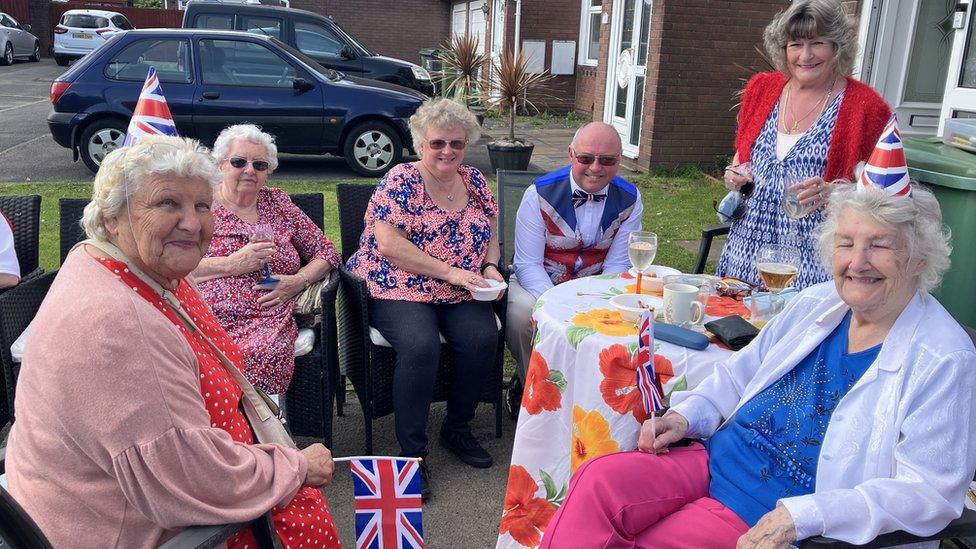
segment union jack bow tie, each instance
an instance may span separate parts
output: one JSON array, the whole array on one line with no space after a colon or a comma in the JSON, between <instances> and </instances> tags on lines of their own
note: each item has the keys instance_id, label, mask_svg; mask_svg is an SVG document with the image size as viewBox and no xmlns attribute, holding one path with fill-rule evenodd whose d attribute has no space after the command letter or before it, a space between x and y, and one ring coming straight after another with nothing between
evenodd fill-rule
<instances>
[{"instance_id":1,"label":"union jack bow tie","mask_svg":"<svg viewBox=\"0 0 976 549\"><path fill-rule=\"evenodd\" d=\"M607 198L607 194L597 194L589 193L578 189L573 191L572 196L572 201L574 208L578 208L583 205L588 201L601 202Z\"/></svg>"}]
</instances>

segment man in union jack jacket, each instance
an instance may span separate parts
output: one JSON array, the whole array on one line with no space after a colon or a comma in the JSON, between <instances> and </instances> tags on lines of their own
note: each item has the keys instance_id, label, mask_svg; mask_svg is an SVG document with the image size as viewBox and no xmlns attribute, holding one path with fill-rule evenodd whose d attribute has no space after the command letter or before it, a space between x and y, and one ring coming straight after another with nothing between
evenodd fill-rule
<instances>
[{"instance_id":1,"label":"man in union jack jacket","mask_svg":"<svg viewBox=\"0 0 976 549\"><path fill-rule=\"evenodd\" d=\"M639 191L634 185L617 175L622 149L620 136L612 126L601 122L592 122L578 129L568 150L569 165L540 177L524 193L516 218L514 266L515 275L511 278L508 299L506 342L518 365L517 376L512 379L509 392L510 411L517 408L532 348L533 325L531 319L533 305L542 293L557 284L580 277L606 273L624 272L630 267L627 250L629 233L641 230L642 203Z\"/></svg>"}]
</instances>

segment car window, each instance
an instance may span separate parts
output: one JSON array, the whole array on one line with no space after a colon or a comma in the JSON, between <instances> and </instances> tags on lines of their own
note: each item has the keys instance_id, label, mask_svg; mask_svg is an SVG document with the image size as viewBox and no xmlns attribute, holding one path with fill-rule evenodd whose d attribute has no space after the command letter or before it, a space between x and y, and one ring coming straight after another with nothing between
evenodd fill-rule
<instances>
[{"instance_id":1,"label":"car window","mask_svg":"<svg viewBox=\"0 0 976 549\"><path fill-rule=\"evenodd\" d=\"M103 28L108 26L108 19L104 17L82 14L65 14L62 19L61 24L66 27L92 29Z\"/></svg>"},{"instance_id":2,"label":"car window","mask_svg":"<svg viewBox=\"0 0 976 549\"><path fill-rule=\"evenodd\" d=\"M191 83L193 73L190 60L188 41L180 39L156 39L148 38L133 42L113 57L106 65L104 71L106 77L114 80L137 81L144 81L150 66L155 67L159 80L164 83Z\"/></svg>"},{"instance_id":3,"label":"car window","mask_svg":"<svg viewBox=\"0 0 976 549\"><path fill-rule=\"evenodd\" d=\"M296 47L310 56L341 58L341 53L344 43L332 30L321 25L304 22L295 22Z\"/></svg>"},{"instance_id":4,"label":"car window","mask_svg":"<svg viewBox=\"0 0 976 549\"><path fill-rule=\"evenodd\" d=\"M200 55L202 79L205 84L292 88L297 75L297 70L265 45L245 41L200 39Z\"/></svg>"},{"instance_id":5,"label":"car window","mask_svg":"<svg viewBox=\"0 0 976 549\"><path fill-rule=\"evenodd\" d=\"M251 33L270 36L281 39L282 35L282 23L280 19L264 17L250 16L241 16L242 23L241 28Z\"/></svg>"},{"instance_id":6,"label":"car window","mask_svg":"<svg viewBox=\"0 0 976 549\"><path fill-rule=\"evenodd\" d=\"M8 16L4 15L0 17L0 22L3 26L12 28L16 28L17 26L16 22Z\"/></svg>"},{"instance_id":7,"label":"car window","mask_svg":"<svg viewBox=\"0 0 976 549\"><path fill-rule=\"evenodd\" d=\"M116 15L111 18L114 25L118 28L122 30L130 30L134 28L124 16L120 15Z\"/></svg>"},{"instance_id":8,"label":"car window","mask_svg":"<svg viewBox=\"0 0 976 549\"><path fill-rule=\"evenodd\" d=\"M233 15L203 14L197 17L197 23L195 26L198 28L222 30L234 30Z\"/></svg>"}]
</instances>

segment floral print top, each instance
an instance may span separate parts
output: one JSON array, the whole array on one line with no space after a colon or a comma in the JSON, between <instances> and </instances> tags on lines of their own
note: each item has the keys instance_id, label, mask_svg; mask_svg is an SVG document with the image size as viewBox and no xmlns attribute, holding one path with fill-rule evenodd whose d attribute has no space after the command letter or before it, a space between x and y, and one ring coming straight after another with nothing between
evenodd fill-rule
<instances>
[{"instance_id":1,"label":"floral print top","mask_svg":"<svg viewBox=\"0 0 976 549\"><path fill-rule=\"evenodd\" d=\"M498 217L498 205L483 175L475 167L461 166L459 172L470 198L463 209L454 212L442 210L427 194L422 175L412 163L403 163L391 169L378 185L368 205L364 220L365 229L360 241L360 249L346 262L349 270L366 280L372 298L433 303L456 303L471 299L470 293L464 289L432 277L412 273L399 268L378 252L375 236L375 224L378 220L403 230L409 240L423 252L454 267L477 273L486 256L493 229L493 219Z\"/></svg>"}]
</instances>

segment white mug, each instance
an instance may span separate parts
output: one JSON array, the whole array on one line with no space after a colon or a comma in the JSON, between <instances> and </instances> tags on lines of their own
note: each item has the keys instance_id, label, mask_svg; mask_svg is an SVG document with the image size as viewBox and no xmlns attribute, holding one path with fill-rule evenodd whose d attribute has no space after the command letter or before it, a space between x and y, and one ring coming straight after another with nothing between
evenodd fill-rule
<instances>
[{"instance_id":1,"label":"white mug","mask_svg":"<svg viewBox=\"0 0 976 549\"><path fill-rule=\"evenodd\" d=\"M664 285L664 316L667 323L679 325L692 324L699 324L704 318L704 308L699 298L699 288L689 284L677 283L673 283Z\"/></svg>"}]
</instances>

